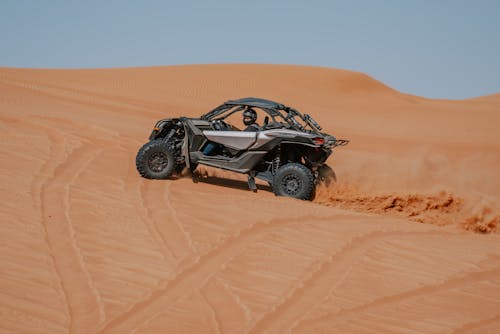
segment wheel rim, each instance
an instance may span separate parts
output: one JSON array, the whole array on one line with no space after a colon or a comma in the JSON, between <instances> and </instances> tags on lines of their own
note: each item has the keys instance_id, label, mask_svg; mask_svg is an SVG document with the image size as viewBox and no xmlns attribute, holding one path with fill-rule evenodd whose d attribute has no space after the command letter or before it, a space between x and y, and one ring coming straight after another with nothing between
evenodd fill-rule
<instances>
[{"instance_id":1,"label":"wheel rim","mask_svg":"<svg viewBox=\"0 0 500 334\"><path fill-rule=\"evenodd\" d=\"M156 153L152 154L148 160L148 165L150 169L154 172L158 172L157 173L162 171L167 167L168 163L168 159L167 155L162 152L154 152Z\"/></svg>"},{"instance_id":2,"label":"wheel rim","mask_svg":"<svg viewBox=\"0 0 500 334\"><path fill-rule=\"evenodd\" d=\"M292 174L288 174L283 178L281 183L282 187L283 190L289 195L295 195L299 192L302 187L302 183L301 179L297 176Z\"/></svg>"}]
</instances>

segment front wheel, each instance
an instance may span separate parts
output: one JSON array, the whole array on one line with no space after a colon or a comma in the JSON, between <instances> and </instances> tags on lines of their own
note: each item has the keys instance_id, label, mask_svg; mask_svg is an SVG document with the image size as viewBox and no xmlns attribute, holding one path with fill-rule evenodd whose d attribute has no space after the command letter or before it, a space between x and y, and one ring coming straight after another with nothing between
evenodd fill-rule
<instances>
[{"instance_id":1,"label":"front wheel","mask_svg":"<svg viewBox=\"0 0 500 334\"><path fill-rule=\"evenodd\" d=\"M304 200L308 200L312 198L314 191L315 184L314 181L314 177L310 169L299 163L288 163L279 168L276 173L273 180L273 189L276 195L290 197Z\"/></svg>"},{"instance_id":2,"label":"front wheel","mask_svg":"<svg viewBox=\"0 0 500 334\"><path fill-rule=\"evenodd\" d=\"M176 161L174 153L166 142L161 140L152 140L141 147L136 156L136 167L140 175L149 179L165 179L172 175L176 166Z\"/></svg>"}]
</instances>

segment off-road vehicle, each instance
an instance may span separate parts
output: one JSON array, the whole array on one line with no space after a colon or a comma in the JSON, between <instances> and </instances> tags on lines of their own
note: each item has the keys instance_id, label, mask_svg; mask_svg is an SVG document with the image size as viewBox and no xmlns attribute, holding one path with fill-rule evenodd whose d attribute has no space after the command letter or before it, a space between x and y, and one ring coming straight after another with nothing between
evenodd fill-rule
<instances>
[{"instance_id":1,"label":"off-road vehicle","mask_svg":"<svg viewBox=\"0 0 500 334\"><path fill-rule=\"evenodd\" d=\"M164 179L181 172L186 167L193 173L198 165L205 165L248 175L249 189L256 191L255 177L268 182L276 195L304 199L311 199L318 182L334 177L333 171L325 163L334 147L346 145L349 141L337 139L331 135L321 132L322 128L310 115L301 113L295 109L269 100L249 97L236 100L230 100L198 118L179 117L162 119L156 123L149 137L149 141L140 148L136 157L136 167L141 176L151 179ZM234 118L242 119L242 115L249 112L256 114L255 108L265 117L262 126L253 128L253 131L243 131L234 125Z\"/></svg>"}]
</instances>

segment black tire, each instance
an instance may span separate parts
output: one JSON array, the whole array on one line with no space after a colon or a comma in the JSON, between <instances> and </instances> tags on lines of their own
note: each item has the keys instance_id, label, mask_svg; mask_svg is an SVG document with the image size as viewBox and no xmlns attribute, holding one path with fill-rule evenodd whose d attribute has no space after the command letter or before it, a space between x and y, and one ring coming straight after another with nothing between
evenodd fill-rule
<instances>
[{"instance_id":1,"label":"black tire","mask_svg":"<svg viewBox=\"0 0 500 334\"><path fill-rule=\"evenodd\" d=\"M310 169L299 163L288 163L279 168L276 173L273 180L273 191L278 196L283 196L306 200L312 199L315 187L313 174Z\"/></svg>"},{"instance_id":2,"label":"black tire","mask_svg":"<svg viewBox=\"0 0 500 334\"><path fill-rule=\"evenodd\" d=\"M165 179L172 175L176 166L176 162L175 155L169 147L169 146L165 141L159 140L152 140L141 147L138 152L136 158L136 167L140 175L149 179Z\"/></svg>"}]
</instances>

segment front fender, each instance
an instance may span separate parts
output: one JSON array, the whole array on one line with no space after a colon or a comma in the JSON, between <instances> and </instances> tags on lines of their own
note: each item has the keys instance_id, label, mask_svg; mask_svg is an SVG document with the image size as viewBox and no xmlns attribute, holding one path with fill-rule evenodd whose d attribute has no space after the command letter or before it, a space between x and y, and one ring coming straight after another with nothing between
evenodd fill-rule
<instances>
[{"instance_id":1,"label":"front fender","mask_svg":"<svg viewBox=\"0 0 500 334\"><path fill-rule=\"evenodd\" d=\"M163 119L158 121L155 125L149 137L149 140L152 140L162 138L166 136L170 130L176 126L180 120L176 119L166 118L168 119Z\"/></svg>"}]
</instances>

